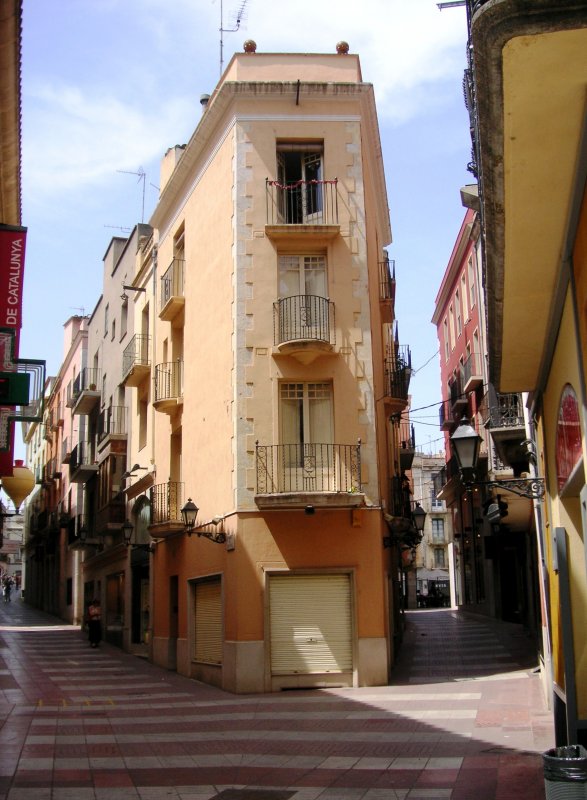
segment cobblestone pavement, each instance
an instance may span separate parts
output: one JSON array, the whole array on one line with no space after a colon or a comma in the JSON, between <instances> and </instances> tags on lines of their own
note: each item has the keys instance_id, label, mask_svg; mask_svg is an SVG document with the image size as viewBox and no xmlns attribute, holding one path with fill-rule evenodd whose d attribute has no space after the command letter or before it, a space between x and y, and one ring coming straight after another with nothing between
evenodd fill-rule
<instances>
[{"instance_id":1,"label":"cobblestone pavement","mask_svg":"<svg viewBox=\"0 0 587 800\"><path fill-rule=\"evenodd\" d=\"M213 800L384 800L424 798L431 800L534 800L544 797L541 752L553 746L552 717L543 704L540 680L528 655L529 642L517 626L504 625L448 609L408 612L405 643L389 687L285 692L273 695L235 696L166 671L108 645L92 650L80 630L60 624L58 620L29 608L17 596L0 610L0 800Z\"/></svg>"}]
</instances>

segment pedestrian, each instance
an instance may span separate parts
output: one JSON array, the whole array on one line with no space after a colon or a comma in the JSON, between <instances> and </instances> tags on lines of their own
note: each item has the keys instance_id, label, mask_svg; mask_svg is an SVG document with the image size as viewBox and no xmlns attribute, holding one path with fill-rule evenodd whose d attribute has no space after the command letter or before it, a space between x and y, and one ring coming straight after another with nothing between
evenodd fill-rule
<instances>
[{"instance_id":1,"label":"pedestrian","mask_svg":"<svg viewBox=\"0 0 587 800\"><path fill-rule=\"evenodd\" d=\"M90 645L95 648L99 646L102 637L101 614L101 608L100 601L96 598L91 601L91 602L88 608L87 616L88 632Z\"/></svg>"},{"instance_id":2,"label":"pedestrian","mask_svg":"<svg viewBox=\"0 0 587 800\"><path fill-rule=\"evenodd\" d=\"M5 603L11 602L12 581L10 576L6 576L4 580L3 590L4 598Z\"/></svg>"}]
</instances>

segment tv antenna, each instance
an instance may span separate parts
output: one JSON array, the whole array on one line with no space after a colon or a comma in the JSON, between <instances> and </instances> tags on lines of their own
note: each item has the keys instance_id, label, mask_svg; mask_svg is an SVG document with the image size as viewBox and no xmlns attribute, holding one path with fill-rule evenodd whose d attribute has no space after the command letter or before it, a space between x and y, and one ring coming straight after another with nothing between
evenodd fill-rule
<instances>
[{"instance_id":1,"label":"tv antenna","mask_svg":"<svg viewBox=\"0 0 587 800\"><path fill-rule=\"evenodd\" d=\"M219 27L220 35L220 76L223 72L223 34L227 32L235 32L239 30L241 24L244 20L245 16L245 8L248 0L241 0L238 10L234 16L233 27L229 28L223 28L223 0L220 0L220 29Z\"/></svg>"},{"instance_id":2,"label":"tv antenna","mask_svg":"<svg viewBox=\"0 0 587 800\"><path fill-rule=\"evenodd\" d=\"M141 223L145 222L144 221L145 198L146 178L146 173L142 167L140 165L137 172L121 170L117 170L117 172L125 174L129 174L133 175L138 176L138 182L142 182L142 208Z\"/></svg>"},{"instance_id":3,"label":"tv antenna","mask_svg":"<svg viewBox=\"0 0 587 800\"><path fill-rule=\"evenodd\" d=\"M131 229L130 227L124 226L104 225L105 228L115 229L125 233L130 233Z\"/></svg>"}]
</instances>

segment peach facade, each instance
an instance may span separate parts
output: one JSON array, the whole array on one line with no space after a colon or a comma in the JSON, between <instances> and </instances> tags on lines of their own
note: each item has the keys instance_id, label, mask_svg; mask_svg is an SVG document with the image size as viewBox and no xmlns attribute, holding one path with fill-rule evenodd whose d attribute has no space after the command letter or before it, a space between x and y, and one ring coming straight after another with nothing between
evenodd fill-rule
<instances>
[{"instance_id":1,"label":"peach facade","mask_svg":"<svg viewBox=\"0 0 587 800\"><path fill-rule=\"evenodd\" d=\"M361 82L357 57L242 54L234 58L208 104L196 132L182 153L175 147L166 154L175 164L150 224L158 231L155 287L173 265L183 269L182 301L174 314L159 304L153 337L154 368L168 376L181 367L182 388L174 403L156 396L153 437L156 487L171 487L200 506L197 524L210 534L222 530L227 542L217 544L153 514L153 661L236 692L269 691L285 686L385 684L392 658L393 570L382 540L387 530L383 515L395 439L380 397L384 397L383 347L394 340L390 324L382 321L377 275L390 234L372 88ZM350 659L338 661L309 651L301 668L275 667L276 629L271 598L281 576L313 576L315 591L329 593L327 576L339 576L346 601L344 635ZM223 641L215 660L198 658L198 593L205 582L218 582L220 596L219 637ZM289 199L274 196L285 184L279 166L285 164L302 186L319 186L325 196L301 198L308 206L294 222L286 217ZM316 335L282 333L288 324L308 323L311 314L329 328ZM315 307L289 311L284 302L311 296L317 298ZM295 628L295 594L308 584L293 581L287 609ZM215 517L223 518L218 526L203 524ZM304 165L315 181L305 183Z\"/></svg>"}]
</instances>

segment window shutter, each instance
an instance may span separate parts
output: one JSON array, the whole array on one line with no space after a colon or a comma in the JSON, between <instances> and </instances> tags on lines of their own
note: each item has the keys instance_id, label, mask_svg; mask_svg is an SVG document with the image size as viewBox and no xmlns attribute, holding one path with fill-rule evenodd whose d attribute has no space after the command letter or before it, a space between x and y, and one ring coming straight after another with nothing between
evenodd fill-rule
<instances>
[{"instance_id":1,"label":"window shutter","mask_svg":"<svg viewBox=\"0 0 587 800\"><path fill-rule=\"evenodd\" d=\"M221 591L221 580L216 580L197 583L195 589L195 660L213 664L221 664L223 647Z\"/></svg>"},{"instance_id":2,"label":"window shutter","mask_svg":"<svg viewBox=\"0 0 587 800\"><path fill-rule=\"evenodd\" d=\"M286 674L338 673L352 671L352 635L350 575L290 575L270 577L271 670L273 675Z\"/></svg>"}]
</instances>

